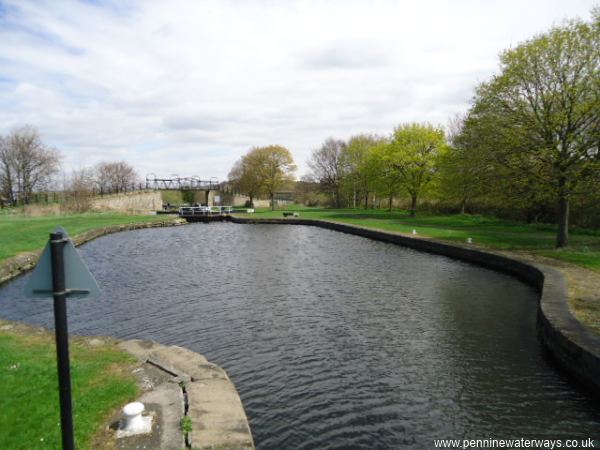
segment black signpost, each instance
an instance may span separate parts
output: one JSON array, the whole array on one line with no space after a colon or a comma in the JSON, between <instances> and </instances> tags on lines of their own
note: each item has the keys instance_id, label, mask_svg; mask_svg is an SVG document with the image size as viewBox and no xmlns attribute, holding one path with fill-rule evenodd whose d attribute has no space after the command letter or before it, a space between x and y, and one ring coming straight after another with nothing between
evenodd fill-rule
<instances>
[{"instance_id":1,"label":"black signpost","mask_svg":"<svg viewBox=\"0 0 600 450\"><path fill-rule=\"evenodd\" d=\"M25 295L32 297L53 297L59 390L61 421L61 433L63 450L74 450L74 435L68 338L67 309L66 301L67 297L92 297L100 294L97 283L83 262L65 230L59 227L50 235L50 239L38 263L25 287Z\"/></svg>"},{"instance_id":2,"label":"black signpost","mask_svg":"<svg viewBox=\"0 0 600 450\"><path fill-rule=\"evenodd\" d=\"M74 450L74 443L72 409L70 368L68 338L68 332L66 302L67 293L65 283L64 257L63 250L68 238L64 237L62 233L50 233L50 244L54 309L56 345L60 401L62 442L64 450Z\"/></svg>"}]
</instances>

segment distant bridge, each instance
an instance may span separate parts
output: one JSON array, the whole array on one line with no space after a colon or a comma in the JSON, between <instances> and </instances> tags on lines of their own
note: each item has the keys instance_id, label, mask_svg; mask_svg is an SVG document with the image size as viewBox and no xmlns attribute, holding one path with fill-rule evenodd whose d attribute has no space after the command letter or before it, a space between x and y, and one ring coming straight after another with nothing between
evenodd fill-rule
<instances>
[{"instance_id":1,"label":"distant bridge","mask_svg":"<svg viewBox=\"0 0 600 450\"><path fill-rule=\"evenodd\" d=\"M204 180L197 176L187 177L181 177L174 175L169 178L158 178L153 174L148 174L146 177L146 189L163 190L199 191L205 191L207 192L217 190L221 187L216 177L212 177L208 180Z\"/></svg>"}]
</instances>

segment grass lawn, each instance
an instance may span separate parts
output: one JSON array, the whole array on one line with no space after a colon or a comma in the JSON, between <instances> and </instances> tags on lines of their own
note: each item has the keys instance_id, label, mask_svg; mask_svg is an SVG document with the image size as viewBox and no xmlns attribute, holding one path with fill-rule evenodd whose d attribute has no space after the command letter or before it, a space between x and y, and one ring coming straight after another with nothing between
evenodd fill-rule
<instances>
[{"instance_id":1,"label":"grass lawn","mask_svg":"<svg viewBox=\"0 0 600 450\"><path fill-rule=\"evenodd\" d=\"M2 403L0 410L0 449L61 449L60 416L55 348L52 333L28 333L0 332L0 396ZM111 345L103 345L91 347L82 340L71 344L71 368L75 437L77 449L89 449L91 440L112 411L136 397L138 393L137 383L131 372L136 360Z\"/></svg>"},{"instance_id":2,"label":"grass lawn","mask_svg":"<svg viewBox=\"0 0 600 450\"><path fill-rule=\"evenodd\" d=\"M284 211L298 211L303 219L322 219L409 234L415 229L418 235L456 242L466 242L470 236L474 243L494 249L517 250L526 250L541 255L573 263L588 268L600 271L600 230L573 229L570 233L570 246L562 249L554 249L556 229L555 225L541 224L527 224L476 215L434 215L422 212L411 218L407 212L398 211L347 209L334 209L291 207ZM271 211L259 208L253 216L268 218L281 218L283 210Z\"/></svg>"},{"instance_id":3,"label":"grass lawn","mask_svg":"<svg viewBox=\"0 0 600 450\"><path fill-rule=\"evenodd\" d=\"M21 252L32 251L43 248L48 239L48 235L58 225L63 226L68 233L72 237L80 233L107 226L141 222L162 221L166 220L165 216L143 215L130 215L122 213L86 213L82 214L55 215L36 217L29 217L17 214L12 215L0 214L0 262L5 259Z\"/></svg>"}]
</instances>

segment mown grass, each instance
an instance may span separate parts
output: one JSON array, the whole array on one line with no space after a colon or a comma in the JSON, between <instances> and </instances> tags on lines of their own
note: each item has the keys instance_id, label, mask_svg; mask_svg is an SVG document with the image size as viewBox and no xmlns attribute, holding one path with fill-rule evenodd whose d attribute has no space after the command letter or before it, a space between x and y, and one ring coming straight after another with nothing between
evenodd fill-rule
<instances>
[{"instance_id":1,"label":"mown grass","mask_svg":"<svg viewBox=\"0 0 600 450\"><path fill-rule=\"evenodd\" d=\"M149 215L130 215L122 213L96 213L74 214L33 217L17 214L5 214L0 214L0 261L23 252L37 250L43 248L48 239L48 235L58 225L62 226L72 237L80 233L107 226L141 222L164 221L165 217Z\"/></svg>"},{"instance_id":2,"label":"mown grass","mask_svg":"<svg viewBox=\"0 0 600 450\"><path fill-rule=\"evenodd\" d=\"M600 271L600 230L573 229L570 233L570 246L560 249L555 249L556 226L548 224L527 224L477 215L437 215L422 213L410 218L408 212L377 210L306 208L293 206L284 210L300 212L301 218L329 220L395 232L411 234L413 229L421 236L456 242L466 242L469 237L477 244L493 249L516 250L526 250L540 255L565 261L595 270ZM268 218L272 217L281 218L283 210L273 211L259 208L253 216Z\"/></svg>"},{"instance_id":3,"label":"mown grass","mask_svg":"<svg viewBox=\"0 0 600 450\"><path fill-rule=\"evenodd\" d=\"M0 449L61 449L60 416L55 348L52 335L48 333L28 335L0 332L0 396L2 403L0 410ZM106 345L95 347L76 342L71 344L71 368L74 424L76 447L82 449L90 448L91 440L112 411L138 395L138 387L131 370L135 362L133 358L112 346Z\"/></svg>"}]
</instances>

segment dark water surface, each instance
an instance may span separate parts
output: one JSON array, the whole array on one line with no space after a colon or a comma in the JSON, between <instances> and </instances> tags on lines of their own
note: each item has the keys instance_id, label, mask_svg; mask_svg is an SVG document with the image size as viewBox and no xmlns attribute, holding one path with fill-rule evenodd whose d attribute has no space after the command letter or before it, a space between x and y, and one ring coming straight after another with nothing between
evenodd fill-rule
<instances>
[{"instance_id":1,"label":"dark water surface","mask_svg":"<svg viewBox=\"0 0 600 450\"><path fill-rule=\"evenodd\" d=\"M496 438L575 438L598 437L600 411L545 358L536 333L537 295L531 288L510 277L453 260L363 238L311 227L217 223L119 233L95 240L79 249L104 290L101 300L69 300L69 325L72 333L148 339L189 347L224 367L240 391L258 449L433 449L433 438L475 439ZM0 289L0 317L52 327L52 300L22 298L26 275Z\"/></svg>"}]
</instances>

